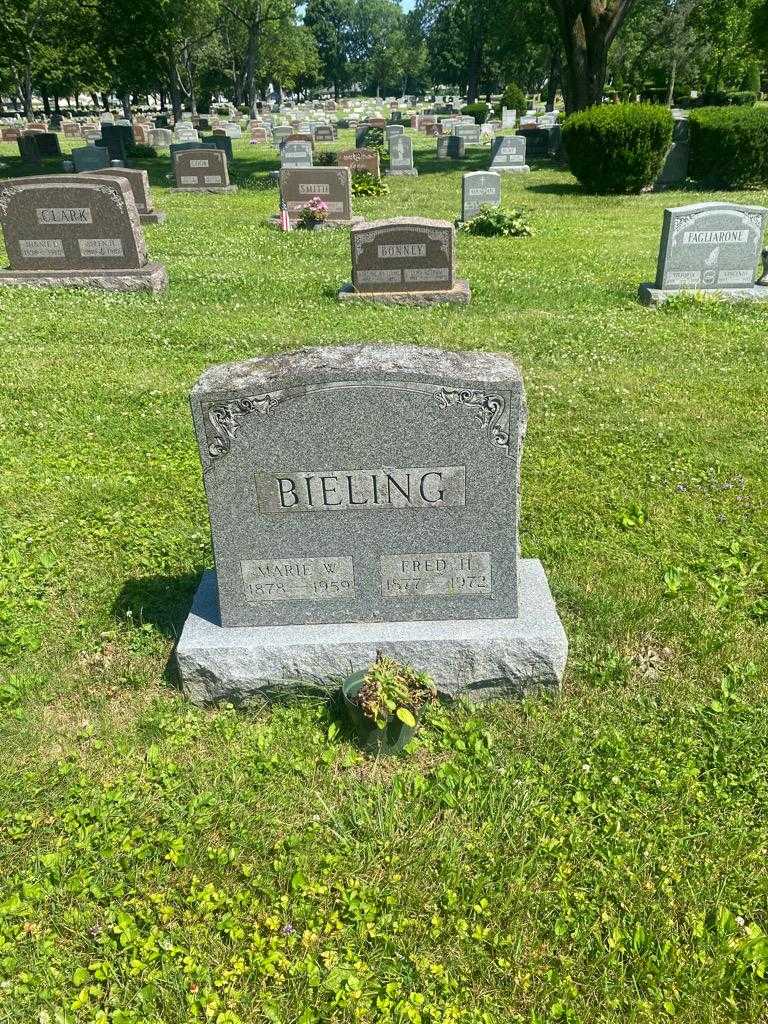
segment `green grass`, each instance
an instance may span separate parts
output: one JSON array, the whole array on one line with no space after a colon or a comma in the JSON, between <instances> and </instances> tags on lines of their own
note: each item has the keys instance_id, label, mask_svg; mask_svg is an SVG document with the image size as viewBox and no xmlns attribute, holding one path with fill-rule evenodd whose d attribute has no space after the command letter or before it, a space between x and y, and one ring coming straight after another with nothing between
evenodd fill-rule
<instances>
[{"instance_id":1,"label":"green grass","mask_svg":"<svg viewBox=\"0 0 768 1024\"><path fill-rule=\"evenodd\" d=\"M349 1022L452 1024L765 1021L768 992L768 728L765 673L768 666L766 309L682 300L654 312L638 306L636 286L653 278L663 207L707 197L695 192L604 199L583 196L568 173L546 166L503 182L504 205L524 208L536 236L518 239L458 238L458 269L474 291L469 308L410 309L336 304L335 291L351 274L345 233L280 233L263 224L277 202L262 173L277 165L272 149L236 143L235 196L172 195L165 187L167 160L149 161L156 203L169 214L165 226L145 228L149 253L168 267L171 289L161 297L0 289L0 997L2 1024L233 1024ZM302 345L383 341L505 351L521 364L530 404L522 492L522 554L542 558L572 644L562 699L435 709L413 752L385 764L359 754L333 707L308 701L249 712L193 709L174 688L169 656L199 575L211 563L206 510L186 393L205 366ZM392 178L389 196L354 203L363 216L459 216L461 167L432 160L434 141L418 142L419 178ZM3 145L4 176L19 174L16 145ZM487 166L488 151L474 150L466 169Z\"/></svg>"}]
</instances>

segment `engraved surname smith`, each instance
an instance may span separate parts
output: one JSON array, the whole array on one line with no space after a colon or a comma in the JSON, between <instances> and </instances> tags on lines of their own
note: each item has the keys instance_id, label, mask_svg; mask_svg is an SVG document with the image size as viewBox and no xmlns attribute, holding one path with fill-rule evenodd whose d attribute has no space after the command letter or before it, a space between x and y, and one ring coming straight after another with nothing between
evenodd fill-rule
<instances>
[{"instance_id":1,"label":"engraved surname smith","mask_svg":"<svg viewBox=\"0 0 768 1024\"><path fill-rule=\"evenodd\" d=\"M365 511L414 508L440 508L465 505L465 466L455 467L390 468L367 470L336 470L274 474L256 473L256 482L259 513L296 511L361 510Z\"/></svg>"}]
</instances>

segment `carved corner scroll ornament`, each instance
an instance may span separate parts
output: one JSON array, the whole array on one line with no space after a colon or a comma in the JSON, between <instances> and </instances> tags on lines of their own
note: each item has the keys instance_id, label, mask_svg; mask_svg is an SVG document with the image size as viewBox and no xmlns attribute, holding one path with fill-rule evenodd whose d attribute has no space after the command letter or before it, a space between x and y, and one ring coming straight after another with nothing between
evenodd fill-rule
<instances>
[{"instance_id":1,"label":"carved corner scroll ornament","mask_svg":"<svg viewBox=\"0 0 768 1024\"><path fill-rule=\"evenodd\" d=\"M436 394L436 399L440 408L444 410L456 405L475 407L475 421L480 428L488 431L491 443L496 447L504 448L507 455L511 455L510 448L510 437L508 427L508 415L507 400L500 394L489 394L482 390L441 388Z\"/></svg>"},{"instance_id":2,"label":"carved corner scroll ornament","mask_svg":"<svg viewBox=\"0 0 768 1024\"><path fill-rule=\"evenodd\" d=\"M207 412L208 420L213 429L214 438L209 445L209 453L212 458L221 457L230 451L232 441L237 435L244 416L254 413L268 417L284 397L280 392L245 397L210 407Z\"/></svg>"}]
</instances>

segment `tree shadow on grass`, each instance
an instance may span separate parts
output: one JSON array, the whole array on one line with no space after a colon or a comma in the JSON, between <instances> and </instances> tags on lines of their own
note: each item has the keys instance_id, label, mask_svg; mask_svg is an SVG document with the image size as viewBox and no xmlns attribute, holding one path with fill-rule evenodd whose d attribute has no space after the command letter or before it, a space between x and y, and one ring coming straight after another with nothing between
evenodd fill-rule
<instances>
[{"instance_id":1,"label":"tree shadow on grass","mask_svg":"<svg viewBox=\"0 0 768 1024\"><path fill-rule=\"evenodd\" d=\"M489 149L481 149L466 155L461 159L439 158L434 154L425 156L423 151L414 152L414 163L420 174L448 173L458 169L463 173L480 170L486 170L491 158Z\"/></svg>"},{"instance_id":2,"label":"tree shadow on grass","mask_svg":"<svg viewBox=\"0 0 768 1024\"><path fill-rule=\"evenodd\" d=\"M527 186L529 191L547 194L560 195L584 195L586 194L580 185L576 182L552 182L548 183L534 184Z\"/></svg>"}]
</instances>

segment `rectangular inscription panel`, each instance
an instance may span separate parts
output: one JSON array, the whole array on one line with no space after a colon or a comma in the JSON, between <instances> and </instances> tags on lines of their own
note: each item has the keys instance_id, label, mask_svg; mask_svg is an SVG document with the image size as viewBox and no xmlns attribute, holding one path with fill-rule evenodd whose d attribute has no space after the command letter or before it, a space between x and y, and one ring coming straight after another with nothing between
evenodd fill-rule
<instances>
[{"instance_id":1,"label":"rectangular inscription panel","mask_svg":"<svg viewBox=\"0 0 768 1024\"><path fill-rule=\"evenodd\" d=\"M490 552L455 552L451 553L382 555L380 559L382 596L390 598L423 597L491 596L492 588Z\"/></svg>"},{"instance_id":2,"label":"rectangular inscription panel","mask_svg":"<svg viewBox=\"0 0 768 1024\"><path fill-rule=\"evenodd\" d=\"M256 473L256 483L258 509L260 513L274 513L296 511L387 511L412 508L441 508L465 505L465 467L389 468L370 470L347 470L311 473L289 472L279 475Z\"/></svg>"},{"instance_id":3,"label":"rectangular inscription panel","mask_svg":"<svg viewBox=\"0 0 768 1024\"><path fill-rule=\"evenodd\" d=\"M121 239L79 239L78 244L81 256L86 257L122 257L124 253Z\"/></svg>"},{"instance_id":4,"label":"rectangular inscription panel","mask_svg":"<svg viewBox=\"0 0 768 1024\"><path fill-rule=\"evenodd\" d=\"M293 600L331 600L355 597L353 559L349 557L332 557L325 558L275 559L241 561L241 568L246 600L249 604Z\"/></svg>"},{"instance_id":5,"label":"rectangular inscription panel","mask_svg":"<svg viewBox=\"0 0 768 1024\"><path fill-rule=\"evenodd\" d=\"M194 159L190 159L189 164L189 168L209 168L209 160Z\"/></svg>"},{"instance_id":6,"label":"rectangular inscription panel","mask_svg":"<svg viewBox=\"0 0 768 1024\"><path fill-rule=\"evenodd\" d=\"M36 211L38 224L88 224L92 223L91 208L38 208Z\"/></svg>"},{"instance_id":7,"label":"rectangular inscription panel","mask_svg":"<svg viewBox=\"0 0 768 1024\"><path fill-rule=\"evenodd\" d=\"M65 254L63 246L63 241L60 239L20 239L18 244L21 256L25 258L39 258L43 257L50 258L64 258Z\"/></svg>"}]
</instances>

